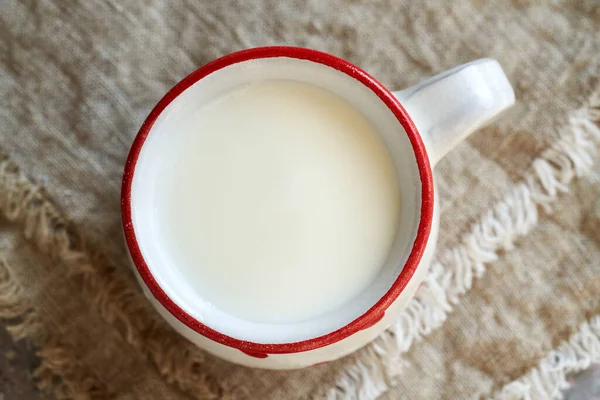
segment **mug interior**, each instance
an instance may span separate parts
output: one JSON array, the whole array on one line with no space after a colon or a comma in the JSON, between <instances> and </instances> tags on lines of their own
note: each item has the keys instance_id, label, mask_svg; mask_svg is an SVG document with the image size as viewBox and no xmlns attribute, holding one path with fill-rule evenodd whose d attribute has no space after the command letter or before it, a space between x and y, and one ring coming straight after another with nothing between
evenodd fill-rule
<instances>
[{"instance_id":1,"label":"mug interior","mask_svg":"<svg viewBox=\"0 0 600 400\"><path fill-rule=\"evenodd\" d=\"M423 216L424 204L423 193L427 192L427 202L432 202L431 187L423 188L424 167L426 177L430 180L430 172L422 146L416 150L415 140L420 143L413 125L406 117L402 120L397 116L399 107L393 110L381 97L382 93L375 91L344 70L321 62L317 59L304 59L291 56L271 56L250 58L224 65L207 74L191 75L172 90L150 115L138 135L136 154L129 159L124 180L130 179L129 187L124 183L124 201L130 209L130 216L124 210L124 219L127 241L140 274L154 295L171 313L188 325L190 318L218 333L238 340L261 344L278 344L300 342L327 335L344 328L377 307L387 308L410 279L418 262L428 235L427 215ZM279 324L250 321L226 313L216 308L199 296L183 277L161 245L155 213L156 197L155 176L160 171L163 151L178 126L185 126L196 110L221 95L247 84L273 79L290 80L312 84L337 94L363 113L376 129L392 155L401 191L401 218L392 249L384 266L369 287L352 300L332 312L301 322ZM425 236L424 243L416 240L418 235ZM391 292L393 297L383 301ZM384 88L385 96L392 96ZM407 135L407 123L411 131ZM129 221L131 230L126 229Z\"/></svg>"}]
</instances>

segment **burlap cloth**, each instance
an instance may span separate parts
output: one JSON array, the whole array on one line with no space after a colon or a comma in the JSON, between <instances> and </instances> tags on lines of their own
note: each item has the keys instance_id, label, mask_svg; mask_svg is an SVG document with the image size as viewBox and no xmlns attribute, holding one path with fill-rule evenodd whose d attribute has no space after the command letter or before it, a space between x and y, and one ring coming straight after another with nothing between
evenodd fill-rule
<instances>
[{"instance_id":1,"label":"burlap cloth","mask_svg":"<svg viewBox=\"0 0 600 400\"><path fill-rule=\"evenodd\" d=\"M333 398L452 399L484 396L549 398L563 382L565 373L584 368L600 356L600 275L600 167L597 162L600 70L600 4L596 1L411 1L407 0L337 1L122 1L4 0L0 12L1 147L4 153L0 166L0 315L13 338L32 343L40 360L30 379L42 390L39 396L85 398L170 399L189 398L286 399L329 396ZM242 48L277 44L299 45L333 53L363 67L390 88L402 88L438 72L479 57L497 57L514 86L518 103L496 123L478 132L452 152L435 168L443 214L437 260L428 280L399 322L374 344L340 361L300 371L276 372L246 369L215 359L183 340L156 316L133 279L121 235L119 195L123 162L138 127L159 98L175 83L196 68L217 57Z\"/></svg>"}]
</instances>

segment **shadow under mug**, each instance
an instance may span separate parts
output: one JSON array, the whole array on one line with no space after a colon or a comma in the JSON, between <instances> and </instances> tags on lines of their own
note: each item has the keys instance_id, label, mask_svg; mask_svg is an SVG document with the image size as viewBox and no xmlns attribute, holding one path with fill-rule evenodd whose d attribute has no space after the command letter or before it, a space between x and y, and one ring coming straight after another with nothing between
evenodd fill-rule
<instances>
[{"instance_id":1,"label":"shadow under mug","mask_svg":"<svg viewBox=\"0 0 600 400\"><path fill-rule=\"evenodd\" d=\"M134 141L125 166L121 198L122 217L126 242L142 288L162 316L181 334L199 346L224 359L248 366L279 369L300 368L336 359L357 349L376 337L406 305L424 277L433 252L439 223L435 208L432 166L470 133L489 121L514 102L513 90L498 63L490 59L479 60L455 68L400 92L392 93L364 71L348 62L331 55L313 50L293 47L263 47L236 52L207 64L186 77L165 95L147 117ZM153 212L153 174L159 166L160 150L169 145L169 134L177 123L186 120L200 107L223 94L250 83L274 79L304 82L321 87L341 97L363 113L374 126L391 153L401 188L401 221L387 262L371 285L358 296L332 312L296 323L275 324L244 320L206 304L182 278L175 267L161 263L161 245Z\"/></svg>"}]
</instances>

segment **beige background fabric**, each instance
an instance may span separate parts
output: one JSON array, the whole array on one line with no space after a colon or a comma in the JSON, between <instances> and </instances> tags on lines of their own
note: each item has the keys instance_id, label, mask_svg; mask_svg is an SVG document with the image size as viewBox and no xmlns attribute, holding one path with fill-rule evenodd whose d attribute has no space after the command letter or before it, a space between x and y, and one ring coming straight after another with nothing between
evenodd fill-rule
<instances>
[{"instance_id":1,"label":"beige background fabric","mask_svg":"<svg viewBox=\"0 0 600 400\"><path fill-rule=\"evenodd\" d=\"M530 170L533 160L556 141L569 113L583 105L600 86L600 3L596 1L368 1L232 1L21 1L5 0L0 15L0 91L2 95L0 145L2 149L0 219L0 314L13 335L30 341L38 351L41 364L34 379L50 397L174 399L184 398L295 399L317 396L334 386L346 367L366 355L361 351L337 362L295 372L267 372L238 367L206 355L172 332L153 312L133 280L121 234L119 195L122 168L131 142L145 116L168 89L193 70L219 56L247 47L280 44L303 46L329 52L357 64L394 90L464 62L484 56L499 59L515 89L518 103L496 123L476 133L441 162L436 169L442 212L440 250L455 245L481 215ZM600 308L600 168L596 162L591 173L573 182L569 194L559 196L551 212L541 211L539 224L509 252L502 253L450 314L445 324L411 348L400 380L392 383L382 398L433 399L478 398L521 376Z\"/></svg>"}]
</instances>

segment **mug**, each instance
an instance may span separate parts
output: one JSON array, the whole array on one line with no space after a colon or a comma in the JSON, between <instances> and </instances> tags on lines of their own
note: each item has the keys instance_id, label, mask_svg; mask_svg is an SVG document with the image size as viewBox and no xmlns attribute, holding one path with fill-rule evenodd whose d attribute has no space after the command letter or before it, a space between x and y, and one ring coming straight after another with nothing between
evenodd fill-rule
<instances>
[{"instance_id":1,"label":"mug","mask_svg":"<svg viewBox=\"0 0 600 400\"><path fill-rule=\"evenodd\" d=\"M134 141L125 165L121 198L122 216L125 238L138 279L145 293L157 310L176 331L208 352L232 362L252 367L279 369L301 368L337 359L365 345L391 324L413 295L425 276L433 255L439 224L432 169L443 156L473 131L485 124L514 103L514 92L499 63L491 59L482 59L459 66L402 91L391 92L363 70L340 58L314 50L292 47L264 47L241 51L220 58L196 70L176 85L158 102L141 127ZM401 188L401 222L387 263L369 287L355 299L324 315L295 323L264 323L244 320L203 304L200 298L191 299L180 293L183 285L169 271L172 267L159 263L151 249L160 249L160 243L154 242L146 224L153 217L144 196L137 187L144 183L144 165L160 152L160 146L148 144L166 136L173 122L220 95L246 84L271 79L295 80L318 86L340 96L363 113L374 126L391 153Z\"/></svg>"}]
</instances>

